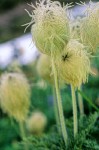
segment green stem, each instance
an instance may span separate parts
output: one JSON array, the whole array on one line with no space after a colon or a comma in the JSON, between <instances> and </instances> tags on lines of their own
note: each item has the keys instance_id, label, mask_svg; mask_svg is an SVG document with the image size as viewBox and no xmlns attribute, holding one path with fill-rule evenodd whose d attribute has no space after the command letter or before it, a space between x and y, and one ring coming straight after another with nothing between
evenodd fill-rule
<instances>
[{"instance_id":1,"label":"green stem","mask_svg":"<svg viewBox=\"0 0 99 150\"><path fill-rule=\"evenodd\" d=\"M61 129L62 135L65 143L67 146L67 140L68 138L66 129L65 124L63 110L61 98L60 93L58 82L58 77L56 68L54 60L53 55L51 56L52 62L52 70L54 75L55 85L56 91L57 101L57 105L59 113L59 117Z\"/></svg>"},{"instance_id":2,"label":"green stem","mask_svg":"<svg viewBox=\"0 0 99 150\"><path fill-rule=\"evenodd\" d=\"M57 104L57 102L55 90L55 86L54 85L52 86L53 92L53 97L54 109L56 121L58 132L61 133L60 123L59 116L58 118L59 114Z\"/></svg>"},{"instance_id":3,"label":"green stem","mask_svg":"<svg viewBox=\"0 0 99 150\"><path fill-rule=\"evenodd\" d=\"M84 109L83 100L81 95L78 91L78 102L80 114L82 117L84 114ZM81 87L79 88L77 89L81 91L82 91L82 87Z\"/></svg>"},{"instance_id":4,"label":"green stem","mask_svg":"<svg viewBox=\"0 0 99 150\"><path fill-rule=\"evenodd\" d=\"M23 121L20 121L19 124L21 136L21 137L24 142L24 139L26 139L25 130L24 129L24 125ZM24 150L29 150L29 149L27 145L28 144L24 144Z\"/></svg>"},{"instance_id":5,"label":"green stem","mask_svg":"<svg viewBox=\"0 0 99 150\"><path fill-rule=\"evenodd\" d=\"M74 137L77 135L78 131L78 126L77 113L77 106L76 99L75 90L73 86L71 84L71 88L72 100L73 109L73 113L74 127Z\"/></svg>"}]
</instances>

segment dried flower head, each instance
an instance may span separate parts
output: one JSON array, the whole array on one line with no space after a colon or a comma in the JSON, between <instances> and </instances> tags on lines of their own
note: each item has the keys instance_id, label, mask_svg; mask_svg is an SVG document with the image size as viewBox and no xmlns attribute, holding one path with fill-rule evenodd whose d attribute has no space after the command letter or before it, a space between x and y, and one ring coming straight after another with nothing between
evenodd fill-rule
<instances>
[{"instance_id":1,"label":"dried flower head","mask_svg":"<svg viewBox=\"0 0 99 150\"><path fill-rule=\"evenodd\" d=\"M0 93L0 102L2 110L6 113L11 117L13 117L18 121L22 121L26 119L26 116L28 112L30 103L29 98L30 100L30 88L28 83L24 75L20 73L6 73L1 76Z\"/></svg>"},{"instance_id":2,"label":"dried flower head","mask_svg":"<svg viewBox=\"0 0 99 150\"><path fill-rule=\"evenodd\" d=\"M56 54L60 52L64 47L64 45L68 42L70 34L69 27L69 20L66 11L69 6L68 5L63 7L61 5L58 1L55 1L53 2L49 0L44 0L39 3L38 2L35 8L32 3L32 5L31 5L34 9L34 10L32 14L33 15L29 14L32 18L31 22L27 24L29 25L33 23L31 31L33 37L33 41L34 41L38 49L42 52L49 55L51 54L51 50Z\"/></svg>"},{"instance_id":3,"label":"dried flower head","mask_svg":"<svg viewBox=\"0 0 99 150\"><path fill-rule=\"evenodd\" d=\"M89 50L93 53L97 50L96 49L99 45L99 2L94 4L91 3L88 7L87 5L86 16L82 23L80 31L81 33L81 39L83 43L87 46L89 46Z\"/></svg>"},{"instance_id":4,"label":"dried flower head","mask_svg":"<svg viewBox=\"0 0 99 150\"><path fill-rule=\"evenodd\" d=\"M49 83L53 83L54 81L52 73L51 65L51 61L50 56L48 56L44 54L42 54L38 60L37 67L37 71L39 75L40 76L45 80L49 82Z\"/></svg>"},{"instance_id":5,"label":"dried flower head","mask_svg":"<svg viewBox=\"0 0 99 150\"><path fill-rule=\"evenodd\" d=\"M84 46L77 41L75 40L70 40L70 41L65 48L63 53L58 58L56 62L58 67L60 77L68 84L70 84L74 86L75 87L80 87L81 84L86 82L88 80L88 76L90 72L90 62L87 51L84 50Z\"/></svg>"},{"instance_id":6,"label":"dried flower head","mask_svg":"<svg viewBox=\"0 0 99 150\"><path fill-rule=\"evenodd\" d=\"M44 130L47 124L47 119L45 115L41 112L33 112L29 119L27 121L27 127L30 132L34 134L40 135Z\"/></svg>"}]
</instances>

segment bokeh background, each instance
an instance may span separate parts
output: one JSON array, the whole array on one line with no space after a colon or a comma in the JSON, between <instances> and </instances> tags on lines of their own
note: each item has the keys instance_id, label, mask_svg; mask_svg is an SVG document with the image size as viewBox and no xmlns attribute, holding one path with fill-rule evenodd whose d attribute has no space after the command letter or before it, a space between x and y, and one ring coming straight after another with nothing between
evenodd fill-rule
<instances>
[{"instance_id":1,"label":"bokeh background","mask_svg":"<svg viewBox=\"0 0 99 150\"><path fill-rule=\"evenodd\" d=\"M24 9L27 9L28 11L32 11L31 7L26 4L31 2L35 4L35 0L0 0L0 74L1 74L6 71L14 71L14 68L15 69L13 64L17 64L22 70L26 75L31 85L31 89L32 93L31 100L32 103L31 110L39 110L43 112L47 116L48 120L48 125L46 131L50 131L51 130L53 131L52 125L56 124L55 123L53 105L53 100L52 91L51 87L46 85L42 80L39 80L41 82L38 82L38 78L35 68L39 54L39 53L35 46L32 42L32 38L30 32L31 28L29 27L24 34L24 31L25 27L21 26L24 24L28 22L30 22L30 18ZM20 141L19 128L17 124L14 120L10 120L7 115L3 113L1 109L0 110L0 150L17 150L17 141ZM95 77L91 76L88 83L83 87L85 94L87 93L88 98L92 100L95 105L99 106L99 60L97 56L94 61L93 65L93 69L96 74L96 76ZM60 91L62 92L64 111L66 117L71 117L72 115L72 107L70 97L70 88L66 86ZM74 5L73 10L74 18L78 15L82 15L82 8L77 6L75 2L79 2L79 0L58 0L62 3L69 3L73 2ZM94 112L94 108L91 107L86 100L84 101L85 107L85 111L87 115L90 111ZM39 86L35 87L31 84L37 83L37 81ZM65 91L68 90L67 94ZM64 107L67 106L69 107Z\"/></svg>"}]
</instances>

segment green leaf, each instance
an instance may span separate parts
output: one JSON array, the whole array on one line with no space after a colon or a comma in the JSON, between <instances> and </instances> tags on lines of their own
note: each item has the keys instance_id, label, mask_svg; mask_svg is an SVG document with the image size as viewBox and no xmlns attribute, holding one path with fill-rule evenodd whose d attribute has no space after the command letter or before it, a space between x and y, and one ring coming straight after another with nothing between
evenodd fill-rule
<instances>
[{"instance_id":1,"label":"green leaf","mask_svg":"<svg viewBox=\"0 0 99 150\"><path fill-rule=\"evenodd\" d=\"M78 94L79 92L83 98L96 110L99 111L99 108L93 103L91 99L86 96L82 91L78 90Z\"/></svg>"}]
</instances>

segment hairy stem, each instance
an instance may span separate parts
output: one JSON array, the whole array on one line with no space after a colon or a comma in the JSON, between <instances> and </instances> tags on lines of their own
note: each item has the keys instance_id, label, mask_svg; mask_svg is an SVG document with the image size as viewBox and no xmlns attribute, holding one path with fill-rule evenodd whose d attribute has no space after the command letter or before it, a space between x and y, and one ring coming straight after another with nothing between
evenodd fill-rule
<instances>
[{"instance_id":1,"label":"hairy stem","mask_svg":"<svg viewBox=\"0 0 99 150\"><path fill-rule=\"evenodd\" d=\"M75 90L73 86L71 84L71 88L72 100L73 110L73 114L74 128L74 137L77 135L78 131L78 126L77 113L77 106L76 99Z\"/></svg>"},{"instance_id":2,"label":"hairy stem","mask_svg":"<svg viewBox=\"0 0 99 150\"><path fill-rule=\"evenodd\" d=\"M53 90L53 98L54 108L55 116L57 127L59 133L61 133L60 123L59 116L58 118L59 114L57 104L56 92L55 91L55 86L52 86Z\"/></svg>"},{"instance_id":3,"label":"hairy stem","mask_svg":"<svg viewBox=\"0 0 99 150\"><path fill-rule=\"evenodd\" d=\"M58 76L55 64L54 60L53 55L51 55L52 63L52 70L54 75L55 85L57 100L57 105L59 113L59 117L61 129L62 135L65 143L67 146L67 140L68 138L66 129L64 117L62 103L60 93L58 81Z\"/></svg>"},{"instance_id":4,"label":"hairy stem","mask_svg":"<svg viewBox=\"0 0 99 150\"><path fill-rule=\"evenodd\" d=\"M24 122L22 121L19 122L20 132L22 140L26 139L26 137L24 127ZM28 144L24 144L24 150L29 150L28 146L26 145Z\"/></svg>"},{"instance_id":5,"label":"hairy stem","mask_svg":"<svg viewBox=\"0 0 99 150\"><path fill-rule=\"evenodd\" d=\"M83 100L81 95L78 91L78 102L80 114L82 117L84 114L84 109ZM81 87L79 88L77 89L81 91L82 91L82 87Z\"/></svg>"}]
</instances>

